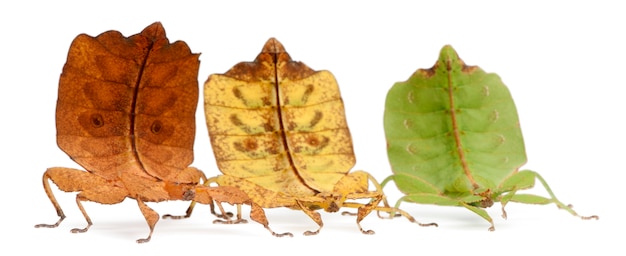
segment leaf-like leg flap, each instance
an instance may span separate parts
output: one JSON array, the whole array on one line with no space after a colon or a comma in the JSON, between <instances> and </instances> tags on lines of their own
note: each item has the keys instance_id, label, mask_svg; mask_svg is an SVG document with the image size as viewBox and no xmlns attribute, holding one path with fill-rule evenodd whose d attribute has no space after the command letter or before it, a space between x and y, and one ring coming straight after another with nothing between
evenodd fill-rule
<instances>
[{"instance_id":1,"label":"leaf-like leg flap","mask_svg":"<svg viewBox=\"0 0 626 256\"><path fill-rule=\"evenodd\" d=\"M523 194L516 194L511 197L509 201L531 204L538 204L543 205L551 203L555 203L559 209L563 209L567 211L574 216L578 217L584 220L593 219L600 219L597 215L586 216L582 216L575 212L570 205L567 205L558 200L553 192L543 177L536 172L528 170L523 170L519 174L523 173L533 179L536 178L540 181L550 196L550 199L543 197L535 195Z\"/></svg>"},{"instance_id":2,"label":"leaf-like leg flap","mask_svg":"<svg viewBox=\"0 0 626 256\"><path fill-rule=\"evenodd\" d=\"M323 222L319 213L306 207L300 200L296 199L297 204L303 212L309 216L313 221L319 225L319 228L315 231L305 231L304 234L305 236L316 235L318 234L323 226Z\"/></svg>"},{"instance_id":3,"label":"leaf-like leg flap","mask_svg":"<svg viewBox=\"0 0 626 256\"><path fill-rule=\"evenodd\" d=\"M137 243L144 243L149 242L153 233L154 229L155 226L159 219L159 215L152 209L145 204L141 199L137 199L138 204L140 209L146 220L149 226L150 231L148 237L136 240Z\"/></svg>"},{"instance_id":4,"label":"leaf-like leg flap","mask_svg":"<svg viewBox=\"0 0 626 256\"><path fill-rule=\"evenodd\" d=\"M489 222L491 226L488 229L488 231L495 231L495 227L492 219L484 209L474 206L468 204L463 202L460 202L460 205L464 207L477 214Z\"/></svg>"},{"instance_id":5,"label":"leaf-like leg flap","mask_svg":"<svg viewBox=\"0 0 626 256\"><path fill-rule=\"evenodd\" d=\"M57 214L60 218L56 223L51 225L47 224L39 224L34 227L44 227L51 228L56 227L61 223L65 216L61 208L51 190L48 180L52 181L57 185L60 190L67 192L72 192L83 191L77 195L76 200L78 206L88 223L87 227L83 229L72 229L72 233L81 233L86 231L91 226L91 222L80 201L92 201L107 204L113 204L118 203L124 200L128 193L125 189L110 185L105 179L90 173L76 169L56 167L47 169L43 176L43 183L44 189L56 210Z\"/></svg>"},{"instance_id":6,"label":"leaf-like leg flap","mask_svg":"<svg viewBox=\"0 0 626 256\"><path fill-rule=\"evenodd\" d=\"M371 198L370 202L377 200L378 202L382 201L384 206L390 208L387 198L383 192L383 188L381 184L370 174L366 172L362 171L358 171L351 174L354 175L358 174L362 175L366 175L369 182L371 182L375 189L374 193L371 191L368 193L351 193L345 198L350 199L358 199ZM346 211L342 212L342 216L357 216L360 214ZM380 215L380 211L376 211L379 218L392 218L392 216L388 217L384 217ZM390 177L388 177L385 182L389 181ZM393 217L398 217L401 215L397 215ZM378 198L379 194L381 197L380 199ZM375 206L379 205L376 202ZM360 205L362 204L357 204Z\"/></svg>"},{"instance_id":7,"label":"leaf-like leg flap","mask_svg":"<svg viewBox=\"0 0 626 256\"><path fill-rule=\"evenodd\" d=\"M358 209L356 222L359 229L363 234L375 234L374 230L364 230L361 225L360 222L375 209L382 199L383 195L379 193L361 193L355 194L351 194L346 198L352 199L369 198L372 200L368 204L364 204L349 202L344 202L343 207L357 208Z\"/></svg>"},{"instance_id":8,"label":"leaf-like leg flap","mask_svg":"<svg viewBox=\"0 0 626 256\"><path fill-rule=\"evenodd\" d=\"M289 237L293 237L293 234L288 232L284 233L280 233L280 234L275 232L269 227L269 223L262 207L255 203L251 203L251 214L250 212L251 219L261 224L269 231L270 231L273 236L280 237L288 236Z\"/></svg>"}]
</instances>

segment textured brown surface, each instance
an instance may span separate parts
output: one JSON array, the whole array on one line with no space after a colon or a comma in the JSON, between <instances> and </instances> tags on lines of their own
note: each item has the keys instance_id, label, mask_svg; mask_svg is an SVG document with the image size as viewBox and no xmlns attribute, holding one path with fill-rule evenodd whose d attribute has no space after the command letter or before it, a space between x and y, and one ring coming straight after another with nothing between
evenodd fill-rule
<instances>
[{"instance_id":1,"label":"textured brown surface","mask_svg":"<svg viewBox=\"0 0 626 256\"><path fill-rule=\"evenodd\" d=\"M204 174L197 169L188 166L193 160L193 145L195 134L195 113L198 95L197 77L199 64L198 54L192 54L187 45L181 41L170 44L161 24L157 22L147 27L139 34L126 38L116 31L109 31L94 37L82 34L76 37L71 46L60 80L56 113L57 141L60 148L87 171L60 167L49 168L43 175L44 188L61 219L53 225L41 224L36 227L57 227L65 217L48 183L49 178L62 190L68 192L77 192L77 203L88 224L85 228L72 230L72 232L86 232L93 223L80 202L91 201L106 204L119 203L127 197L135 199L150 228L150 236L136 242L148 242L159 215L144 203L168 200L193 200L196 187Z\"/></svg>"}]
</instances>

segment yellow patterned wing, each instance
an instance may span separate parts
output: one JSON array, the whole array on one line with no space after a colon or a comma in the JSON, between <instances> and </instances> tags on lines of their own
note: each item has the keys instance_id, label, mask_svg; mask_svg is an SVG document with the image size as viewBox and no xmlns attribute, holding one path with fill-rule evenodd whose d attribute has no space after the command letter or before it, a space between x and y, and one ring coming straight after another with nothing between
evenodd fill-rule
<instances>
[{"instance_id":1,"label":"yellow patterned wing","mask_svg":"<svg viewBox=\"0 0 626 256\"><path fill-rule=\"evenodd\" d=\"M241 62L223 75L215 74L211 75L205 84L205 110L207 125L218 167L225 175L243 179L258 186L249 190L268 190L294 196L305 196L332 191L336 183L351 169L355 162L350 134L346 122L343 104L336 81L330 72L312 70L300 62L293 62L280 43L272 38L266 44L254 62Z\"/></svg>"}]
</instances>

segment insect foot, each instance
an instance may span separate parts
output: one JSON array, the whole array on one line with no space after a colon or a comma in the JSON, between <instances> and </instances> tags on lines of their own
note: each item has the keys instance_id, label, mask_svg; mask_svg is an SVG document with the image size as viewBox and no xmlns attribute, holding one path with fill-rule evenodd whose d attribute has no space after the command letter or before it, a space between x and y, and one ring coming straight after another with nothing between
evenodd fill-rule
<instances>
[{"instance_id":1,"label":"insect foot","mask_svg":"<svg viewBox=\"0 0 626 256\"><path fill-rule=\"evenodd\" d=\"M451 46L447 45L440 50L439 59L431 69L418 69L407 81L395 83L387 93L384 115L384 127L387 144L387 154L393 173L382 182L382 187L392 180L404 195L397 202L394 208L398 208L401 202L463 207L477 214L490 224L489 231L495 230L493 220L484 209L499 201L502 206L502 217L508 217L504 207L509 202L532 204L553 204L582 219L598 219L597 215L581 217L569 206L559 201L543 178L535 171L519 170L527 161L525 149L516 107L508 89L497 74L487 73L478 67L466 65ZM538 179L550 196L549 198L535 195L517 193L533 187Z\"/></svg>"}]
</instances>

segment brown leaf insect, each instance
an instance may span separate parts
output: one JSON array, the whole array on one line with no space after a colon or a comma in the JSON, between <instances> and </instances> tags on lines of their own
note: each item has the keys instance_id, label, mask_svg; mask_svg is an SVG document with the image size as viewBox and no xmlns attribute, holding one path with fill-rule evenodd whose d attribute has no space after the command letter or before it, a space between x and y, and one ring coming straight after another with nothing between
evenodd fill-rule
<instances>
[{"instance_id":1,"label":"brown leaf insect","mask_svg":"<svg viewBox=\"0 0 626 256\"><path fill-rule=\"evenodd\" d=\"M171 200L193 200L198 194L196 201L213 205L211 197L212 189L198 184L207 177L199 170L189 166L193 160L193 146L195 135L195 114L198 97L198 82L199 54L193 54L185 42L179 41L169 44L163 26L157 22L144 29L141 33L125 38L117 31L109 31L94 37L83 34L76 37L71 46L60 78L56 113L57 145L86 171L62 167L53 167L46 170L43 176L43 185L46 193L57 212L59 219L55 224L40 224L35 227L56 228L66 217L52 192L48 180L54 182L61 191L78 193L75 200L87 223L87 227L71 229L71 233L84 233L93 225L81 202L90 201L105 204L118 204L128 197L136 200L140 209L148 224L150 231L146 238L138 239L139 244L150 240L159 215L145 203ZM247 203L244 199L234 202Z\"/></svg>"},{"instance_id":2,"label":"brown leaf insect","mask_svg":"<svg viewBox=\"0 0 626 256\"><path fill-rule=\"evenodd\" d=\"M380 185L370 174L363 171L349 172L355 163L351 136L346 122L343 103L335 77L329 71L315 71L300 62L293 61L280 42L271 37L267 42L254 62L241 62L224 74L212 74L204 84L205 114L211 143L218 167L223 174L209 179L207 183L238 188L247 194L253 202L264 208L286 207L304 212L319 226L317 230L307 231L303 235L317 235L324 224L317 209L322 209L328 212L336 212L343 207L358 209L356 223L362 234L374 234L373 230L364 230L359 223L373 210L390 212L399 210L377 206L384 197ZM399 211L412 222L418 222L405 212ZM368 191L370 181L376 186L376 191ZM369 204L358 203L357 199L370 199ZM270 230L274 236L292 236L291 233L278 234ZM250 216L254 220L267 224L267 219L260 219ZM191 204L186 216L190 214L193 207Z\"/></svg>"}]
</instances>

